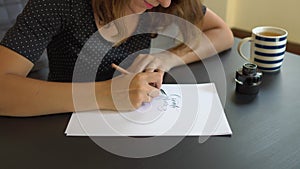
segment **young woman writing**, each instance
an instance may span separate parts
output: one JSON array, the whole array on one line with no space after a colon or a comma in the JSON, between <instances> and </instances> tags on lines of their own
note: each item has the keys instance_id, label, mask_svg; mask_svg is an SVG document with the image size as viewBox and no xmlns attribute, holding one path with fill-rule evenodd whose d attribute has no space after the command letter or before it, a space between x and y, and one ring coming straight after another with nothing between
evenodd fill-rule
<instances>
[{"instance_id":1,"label":"young woman writing","mask_svg":"<svg viewBox=\"0 0 300 169\"><path fill-rule=\"evenodd\" d=\"M180 17L190 22L202 30L212 43L218 53L231 47L233 43L233 37L231 31L221 18L209 9L202 5L199 0L29 0L24 10L18 17L16 23L6 34L0 45L0 115L9 116L31 116L51 114L75 111L72 94L72 82L84 87L94 83L97 105L93 104L91 93L81 93L80 97L84 100L76 110L83 111L98 109L121 110L132 110L141 106L143 102L149 102L158 95L162 82L164 72L181 64L186 64L200 60L198 56L186 46L182 45L154 55L139 53L128 70L137 73L124 75L112 78L114 69L109 66L113 63L120 64L129 54L149 48L153 34L144 34L127 39L117 45L114 37L124 34L132 34L138 30L140 25L145 24L137 17L132 17L125 28L117 24L112 24L112 21L132 14L141 15L146 12L162 12ZM74 82L73 74L77 59L84 45L95 32L99 32L101 45L90 46L91 50L100 51L105 48L111 48L98 67L95 79L96 82ZM48 55L50 72L47 81L36 80L26 77L45 49ZM197 50L203 59L213 54L208 44L200 42ZM86 60L85 65L86 70L96 62L93 60ZM118 88L111 88L112 82L118 84Z\"/></svg>"}]
</instances>

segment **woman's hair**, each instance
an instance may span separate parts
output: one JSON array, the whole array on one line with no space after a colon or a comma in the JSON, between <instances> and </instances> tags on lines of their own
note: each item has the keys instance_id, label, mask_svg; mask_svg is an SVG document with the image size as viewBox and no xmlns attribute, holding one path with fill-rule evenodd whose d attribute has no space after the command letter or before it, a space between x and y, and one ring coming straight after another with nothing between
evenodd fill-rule
<instances>
[{"instance_id":1,"label":"woman's hair","mask_svg":"<svg viewBox=\"0 0 300 169\"><path fill-rule=\"evenodd\" d=\"M200 24L203 17L202 4L200 0L172 0L171 5L167 8L166 8L159 6L147 11L154 12L158 12L165 13L177 16L182 18L196 25ZM105 25L115 20L124 16L125 16L125 10L124 6L130 5L129 4L131 0L92 0L92 5L95 13L98 17L100 21L101 25Z\"/></svg>"},{"instance_id":2,"label":"woman's hair","mask_svg":"<svg viewBox=\"0 0 300 169\"><path fill-rule=\"evenodd\" d=\"M203 13L201 0L172 0L171 5L167 8L165 8L159 5L159 6L147 11L150 12L157 12L169 14L177 16L197 26L197 27L201 27L202 20L204 15ZM125 16L125 6L130 4L131 0L92 0L92 4L95 15L98 17L100 25L106 25L112 22L121 17ZM170 25L173 21L168 18L168 15L161 18L157 18L153 17L151 21L157 25L164 26ZM123 25L117 22L116 25L120 36L121 36L127 33L125 29L121 29L122 26ZM187 32L187 24L179 24L179 29L183 32ZM189 39L187 33L183 33L184 39ZM191 32L189 32L189 33L191 37Z\"/></svg>"},{"instance_id":3,"label":"woman's hair","mask_svg":"<svg viewBox=\"0 0 300 169\"><path fill-rule=\"evenodd\" d=\"M177 16L184 19L185 20L190 22L195 25L200 26L204 15L203 12L202 8L202 4L200 0L172 0L171 5L167 8L165 8L161 6L159 6L148 11L155 12L157 12L169 14ZM169 22L167 18L164 18L163 21L168 24L170 24L167 22Z\"/></svg>"},{"instance_id":4,"label":"woman's hair","mask_svg":"<svg viewBox=\"0 0 300 169\"><path fill-rule=\"evenodd\" d=\"M197 39L197 35L199 35L199 30L195 26L201 29L201 25L203 20L204 15L203 6L201 2L201 0L172 0L171 5L167 8L165 8L161 6L159 6L150 10L152 12L156 12L170 14L181 18L183 19L175 19L175 20L171 18L167 15L162 15L162 18L153 17L153 19L152 19L154 23L153 25L159 25L165 27L169 25L174 21L179 28L182 34L183 38L184 39L180 39L186 44L181 43L181 44L177 46L177 48L184 47L187 43L191 48L198 46L200 42L200 41L195 40Z\"/></svg>"},{"instance_id":5,"label":"woman's hair","mask_svg":"<svg viewBox=\"0 0 300 169\"><path fill-rule=\"evenodd\" d=\"M105 25L108 24L113 21L124 16L125 16L125 6L129 5L130 0L92 0L92 4L94 12L97 16L101 25Z\"/></svg>"}]
</instances>

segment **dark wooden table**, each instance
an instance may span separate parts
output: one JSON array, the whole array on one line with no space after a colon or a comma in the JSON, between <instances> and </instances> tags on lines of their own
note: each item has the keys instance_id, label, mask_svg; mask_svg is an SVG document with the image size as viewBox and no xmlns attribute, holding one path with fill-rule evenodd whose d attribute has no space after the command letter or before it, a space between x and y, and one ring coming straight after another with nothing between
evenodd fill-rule
<instances>
[{"instance_id":1,"label":"dark wooden table","mask_svg":"<svg viewBox=\"0 0 300 169\"><path fill-rule=\"evenodd\" d=\"M220 54L222 63L224 67L226 82L216 82L219 90L227 89L222 100L225 105L225 111L233 132L233 136L219 136L211 137L201 145L198 141L198 137L187 137L172 149L162 154L148 158L136 159L118 156L108 152L101 148L88 137L66 137L64 133L71 114L52 115L48 116L28 118L16 118L0 117L0 168L5 169L23 168L27 169L43 168L41 169L66 168L79 169L83 168L128 169L136 168L141 169L181 169L185 168L192 169L221 169L225 168L232 169L283 169L300 168L300 93L299 89L300 57L287 52L281 72L264 74L264 80L260 91L256 97L236 94L234 78L236 69L240 68L244 62L238 55L236 51L236 45L239 39L235 39L235 46L230 50ZM195 76L198 83L211 81L202 62L189 65ZM180 83L189 82L185 80L184 72L180 67L171 71L178 77L182 76ZM171 78L166 77L166 81L172 83Z\"/></svg>"}]
</instances>

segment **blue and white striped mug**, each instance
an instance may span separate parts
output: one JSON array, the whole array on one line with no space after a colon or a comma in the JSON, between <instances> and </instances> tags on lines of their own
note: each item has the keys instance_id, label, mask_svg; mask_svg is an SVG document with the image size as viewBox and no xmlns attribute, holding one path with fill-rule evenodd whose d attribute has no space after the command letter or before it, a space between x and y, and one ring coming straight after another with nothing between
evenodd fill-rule
<instances>
[{"instance_id":1,"label":"blue and white striped mug","mask_svg":"<svg viewBox=\"0 0 300 169\"><path fill-rule=\"evenodd\" d=\"M260 26L262 27L257 27L252 30L252 37L248 37L240 41L238 47L238 51L241 57L247 61L253 63L257 65L258 69L264 72L272 72L280 70L281 66L283 62L286 49L287 38L288 32L282 28L267 26ZM242 45L249 41L251 42L250 55L252 56L248 57L242 53Z\"/></svg>"}]
</instances>

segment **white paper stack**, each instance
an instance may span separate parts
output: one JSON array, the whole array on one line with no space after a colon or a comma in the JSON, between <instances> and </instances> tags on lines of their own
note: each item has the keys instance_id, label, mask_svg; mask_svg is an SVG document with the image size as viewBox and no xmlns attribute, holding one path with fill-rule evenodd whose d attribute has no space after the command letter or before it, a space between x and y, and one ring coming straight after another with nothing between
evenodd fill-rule
<instances>
[{"instance_id":1,"label":"white paper stack","mask_svg":"<svg viewBox=\"0 0 300 169\"><path fill-rule=\"evenodd\" d=\"M79 112L73 113L65 132L67 136L201 136L224 135L231 135L232 133L214 84L212 83L205 84L166 84L161 87L167 94L167 96L161 95L156 98L154 98L152 102L144 104L141 108L131 112L121 112L100 110L87 112Z\"/></svg>"}]
</instances>

